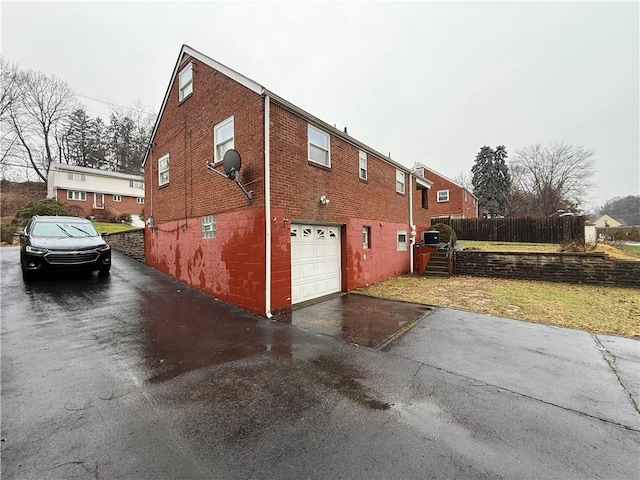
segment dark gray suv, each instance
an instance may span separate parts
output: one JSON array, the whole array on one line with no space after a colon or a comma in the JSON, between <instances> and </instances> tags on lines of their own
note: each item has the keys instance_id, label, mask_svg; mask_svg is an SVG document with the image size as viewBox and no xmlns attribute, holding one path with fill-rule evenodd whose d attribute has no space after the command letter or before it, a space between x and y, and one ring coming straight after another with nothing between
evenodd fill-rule
<instances>
[{"instance_id":1,"label":"dark gray suv","mask_svg":"<svg viewBox=\"0 0 640 480\"><path fill-rule=\"evenodd\" d=\"M24 280L32 279L38 272L51 271L98 271L103 275L108 275L111 265L111 249L89 220L79 217L57 216L34 216L29 221L24 230L16 233L20 240L20 261Z\"/></svg>"}]
</instances>

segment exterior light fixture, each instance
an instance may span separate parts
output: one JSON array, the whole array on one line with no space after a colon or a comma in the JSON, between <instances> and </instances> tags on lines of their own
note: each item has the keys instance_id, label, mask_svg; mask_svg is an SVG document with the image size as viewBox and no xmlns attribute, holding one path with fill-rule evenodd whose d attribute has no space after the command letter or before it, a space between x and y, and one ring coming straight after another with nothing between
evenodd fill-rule
<instances>
[{"instance_id":1,"label":"exterior light fixture","mask_svg":"<svg viewBox=\"0 0 640 480\"><path fill-rule=\"evenodd\" d=\"M327 195L321 195L319 200L322 205L326 205L329 204L330 200L325 196Z\"/></svg>"}]
</instances>

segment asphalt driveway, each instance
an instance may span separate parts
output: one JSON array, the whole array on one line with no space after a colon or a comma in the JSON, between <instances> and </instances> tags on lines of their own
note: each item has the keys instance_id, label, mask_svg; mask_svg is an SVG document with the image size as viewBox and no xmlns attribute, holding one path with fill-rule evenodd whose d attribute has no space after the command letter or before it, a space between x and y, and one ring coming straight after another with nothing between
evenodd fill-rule
<instances>
[{"instance_id":1,"label":"asphalt driveway","mask_svg":"<svg viewBox=\"0 0 640 480\"><path fill-rule=\"evenodd\" d=\"M17 248L1 249L1 297L2 479L79 478L127 479L194 478L321 478L640 478L640 345L638 341L455 311L388 302L350 295L293 312L288 325L261 319L212 299L128 258L114 254L111 277L85 276L53 277L25 285L20 277ZM391 331L409 330L397 338Z\"/></svg>"}]
</instances>

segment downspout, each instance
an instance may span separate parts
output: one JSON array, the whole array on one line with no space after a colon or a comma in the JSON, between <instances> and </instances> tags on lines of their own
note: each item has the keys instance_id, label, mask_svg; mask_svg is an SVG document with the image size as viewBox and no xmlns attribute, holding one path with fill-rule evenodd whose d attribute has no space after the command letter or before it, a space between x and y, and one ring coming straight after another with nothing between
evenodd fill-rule
<instances>
[{"instance_id":1,"label":"downspout","mask_svg":"<svg viewBox=\"0 0 640 480\"><path fill-rule=\"evenodd\" d=\"M414 263L414 251L413 246L415 245L416 235L416 227L413 221L413 200L412 196L413 188L413 176L411 172L409 174L409 222L411 231L410 254L410 266L409 273L413 273Z\"/></svg>"},{"instance_id":2,"label":"downspout","mask_svg":"<svg viewBox=\"0 0 640 480\"><path fill-rule=\"evenodd\" d=\"M264 167L265 187L265 316L269 319L273 318L271 311L271 275L272 271L271 258L271 216L270 193L270 97L265 94L264 127L264 147L265 163Z\"/></svg>"}]
</instances>

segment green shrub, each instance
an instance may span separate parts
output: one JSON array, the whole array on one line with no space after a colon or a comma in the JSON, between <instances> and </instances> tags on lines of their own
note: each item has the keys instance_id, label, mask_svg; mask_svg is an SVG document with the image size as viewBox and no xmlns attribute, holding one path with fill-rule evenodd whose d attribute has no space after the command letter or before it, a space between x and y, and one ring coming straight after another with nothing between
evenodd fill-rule
<instances>
[{"instance_id":1,"label":"green shrub","mask_svg":"<svg viewBox=\"0 0 640 480\"><path fill-rule=\"evenodd\" d=\"M69 211L65 206L54 199L47 198L29 203L27 206L17 212L15 216L18 224L25 225L32 216L37 215L45 216L46 215L69 215Z\"/></svg>"},{"instance_id":2,"label":"green shrub","mask_svg":"<svg viewBox=\"0 0 640 480\"><path fill-rule=\"evenodd\" d=\"M633 226L629 232L627 236L628 241L640 242L640 229L639 229L635 226Z\"/></svg>"},{"instance_id":3,"label":"green shrub","mask_svg":"<svg viewBox=\"0 0 640 480\"><path fill-rule=\"evenodd\" d=\"M0 241L4 243L12 244L14 240L14 235L18 228L17 226L10 224L2 223L4 224L0 224Z\"/></svg>"},{"instance_id":4,"label":"green shrub","mask_svg":"<svg viewBox=\"0 0 640 480\"><path fill-rule=\"evenodd\" d=\"M117 217L118 223L122 223L131 224L132 222L131 214L127 213L122 213Z\"/></svg>"},{"instance_id":5,"label":"green shrub","mask_svg":"<svg viewBox=\"0 0 640 480\"><path fill-rule=\"evenodd\" d=\"M436 230L440 232L440 242L447 243L451 240L454 246L457 240L457 236L453 228L446 224L440 223L434 224L436 225L431 225L430 230Z\"/></svg>"}]
</instances>

